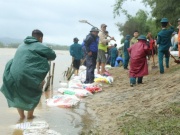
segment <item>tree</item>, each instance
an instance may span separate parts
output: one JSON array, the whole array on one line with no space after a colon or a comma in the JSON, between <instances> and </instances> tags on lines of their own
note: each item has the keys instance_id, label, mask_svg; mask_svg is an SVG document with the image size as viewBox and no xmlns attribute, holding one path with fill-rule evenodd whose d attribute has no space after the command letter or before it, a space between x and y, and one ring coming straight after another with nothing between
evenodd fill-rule
<instances>
[{"instance_id":1,"label":"tree","mask_svg":"<svg viewBox=\"0 0 180 135\"><path fill-rule=\"evenodd\" d=\"M136 13L136 16L128 18L128 19L124 24L120 23L117 23L117 25L119 29L119 30L124 37L128 34L132 36L135 30L139 31L139 33L145 35L149 32L150 32L155 36L157 32L157 30L155 24L155 20L151 18L148 18L148 13L146 11L140 10ZM125 42L124 41L124 39L122 39L121 43Z\"/></svg>"},{"instance_id":2,"label":"tree","mask_svg":"<svg viewBox=\"0 0 180 135\"><path fill-rule=\"evenodd\" d=\"M180 18L180 14L179 16L180 10L180 2L177 0L142 0L142 1L145 5L149 5L152 11L151 12L151 16L154 17L156 22L155 25L158 26L160 25L160 22L161 18L165 17L168 18L171 23L175 26L177 25L177 19ZM115 17L118 15L120 15L120 13L124 13L127 17L128 19L130 16L127 11L128 10L123 9L122 7L123 3L127 1L128 0L116 0L116 3L114 4L114 8L113 12ZM135 0L130 0L133 1Z\"/></svg>"},{"instance_id":3,"label":"tree","mask_svg":"<svg viewBox=\"0 0 180 135\"><path fill-rule=\"evenodd\" d=\"M180 16L179 14L180 12L180 2L177 0L143 0L143 1L145 4L150 6L152 10L152 16L156 18L156 25L160 23L161 18L165 17L168 18L171 23L175 26L177 25L177 20Z\"/></svg>"},{"instance_id":4,"label":"tree","mask_svg":"<svg viewBox=\"0 0 180 135\"><path fill-rule=\"evenodd\" d=\"M0 43L0 48L3 48L4 46L4 45L1 41Z\"/></svg>"}]
</instances>

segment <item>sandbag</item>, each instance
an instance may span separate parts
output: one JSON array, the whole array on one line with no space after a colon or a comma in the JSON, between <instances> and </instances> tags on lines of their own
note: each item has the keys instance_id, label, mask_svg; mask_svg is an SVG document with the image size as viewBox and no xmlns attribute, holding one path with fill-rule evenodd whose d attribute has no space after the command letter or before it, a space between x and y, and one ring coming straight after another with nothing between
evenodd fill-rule
<instances>
[{"instance_id":1,"label":"sandbag","mask_svg":"<svg viewBox=\"0 0 180 135\"><path fill-rule=\"evenodd\" d=\"M83 86L80 80L76 80L74 79L69 81L69 85L68 88L72 88L81 89L83 88Z\"/></svg>"},{"instance_id":2,"label":"sandbag","mask_svg":"<svg viewBox=\"0 0 180 135\"><path fill-rule=\"evenodd\" d=\"M59 88L58 91L59 92L66 95L74 95L80 97L86 97L91 95L93 94L88 91L84 89L77 89L67 88L69 89L63 88Z\"/></svg>"},{"instance_id":3,"label":"sandbag","mask_svg":"<svg viewBox=\"0 0 180 135\"><path fill-rule=\"evenodd\" d=\"M180 56L179 55L179 51L170 51L170 54L176 57Z\"/></svg>"},{"instance_id":4,"label":"sandbag","mask_svg":"<svg viewBox=\"0 0 180 135\"><path fill-rule=\"evenodd\" d=\"M101 89L100 87L96 85L97 86L87 86L85 89L90 92L93 93L102 91L102 87Z\"/></svg>"},{"instance_id":5,"label":"sandbag","mask_svg":"<svg viewBox=\"0 0 180 135\"><path fill-rule=\"evenodd\" d=\"M54 106L60 107L69 108L77 105L80 100L80 99L73 95L54 95L56 96L52 96L54 97L46 100L47 105L51 107L56 107Z\"/></svg>"}]
</instances>

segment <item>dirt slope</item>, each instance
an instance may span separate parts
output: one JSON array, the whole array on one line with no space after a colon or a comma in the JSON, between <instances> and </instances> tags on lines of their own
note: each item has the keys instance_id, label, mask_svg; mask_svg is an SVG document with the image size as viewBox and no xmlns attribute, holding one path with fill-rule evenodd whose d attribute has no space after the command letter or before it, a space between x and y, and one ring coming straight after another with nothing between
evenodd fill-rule
<instances>
[{"instance_id":1,"label":"dirt slope","mask_svg":"<svg viewBox=\"0 0 180 135\"><path fill-rule=\"evenodd\" d=\"M161 111L171 103L180 101L180 64L175 63L171 60L169 69L165 69L165 74L159 74L159 69L152 70L151 62L149 62L149 69L150 71L148 76L143 79L144 84L133 86L135 87L130 87L129 84L128 71L124 70L122 67L109 70L114 78L114 83L111 85L103 85L103 92L95 94L95 95L86 99L85 100L88 108L92 110L91 112L93 121L93 124L88 123L87 124L85 120L84 130L82 134L89 134L112 135L118 135L122 134L120 127L123 123L117 119L124 115L131 115L141 117L148 117L147 114L150 113L157 113Z\"/></svg>"}]
</instances>

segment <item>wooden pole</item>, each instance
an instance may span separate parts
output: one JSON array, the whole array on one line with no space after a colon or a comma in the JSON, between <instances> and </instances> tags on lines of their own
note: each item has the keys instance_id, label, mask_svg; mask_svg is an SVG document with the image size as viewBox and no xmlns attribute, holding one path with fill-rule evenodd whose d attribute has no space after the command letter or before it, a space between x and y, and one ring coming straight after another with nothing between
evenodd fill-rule
<instances>
[{"instance_id":1,"label":"wooden pole","mask_svg":"<svg viewBox=\"0 0 180 135\"><path fill-rule=\"evenodd\" d=\"M52 77L51 84L53 84L54 79L54 75L55 63L53 63L52 72Z\"/></svg>"},{"instance_id":2,"label":"wooden pole","mask_svg":"<svg viewBox=\"0 0 180 135\"><path fill-rule=\"evenodd\" d=\"M44 88L44 91L47 91L50 85L51 77L51 61L49 61L50 68L49 71L49 75L47 77L47 81Z\"/></svg>"}]
</instances>

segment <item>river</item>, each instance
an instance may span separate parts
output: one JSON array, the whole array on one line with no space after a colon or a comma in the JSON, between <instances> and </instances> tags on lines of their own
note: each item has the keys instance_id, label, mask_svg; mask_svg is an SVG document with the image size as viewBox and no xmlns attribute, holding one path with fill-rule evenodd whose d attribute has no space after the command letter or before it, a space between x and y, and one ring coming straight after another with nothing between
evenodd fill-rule
<instances>
[{"instance_id":1,"label":"river","mask_svg":"<svg viewBox=\"0 0 180 135\"><path fill-rule=\"evenodd\" d=\"M53 90L48 92L44 92L41 99L39 104L35 110L34 115L36 116L34 120L44 120L49 124L50 128L51 129L56 131L62 134L63 135L79 135L83 127L82 121L82 117L87 114L86 113L85 105L82 101L77 107L73 108L64 108L52 107L48 107L45 102L46 99L53 96L55 94L57 94L57 90L59 86L59 81L65 82L64 81L63 77L63 73L71 63L71 58L68 51L56 51L57 57L55 61L51 61L55 63L55 74L54 79ZM0 135L22 135L22 131L16 130L12 128L10 127L15 124L19 123L19 116L16 109L14 108L8 108L8 106L5 98L3 94L0 91ZM2 84L2 78L4 70L5 65L14 55L16 51L16 49L5 48L1 48L0 51L0 82L0 87ZM25 122L27 121L26 119Z\"/></svg>"}]
</instances>

